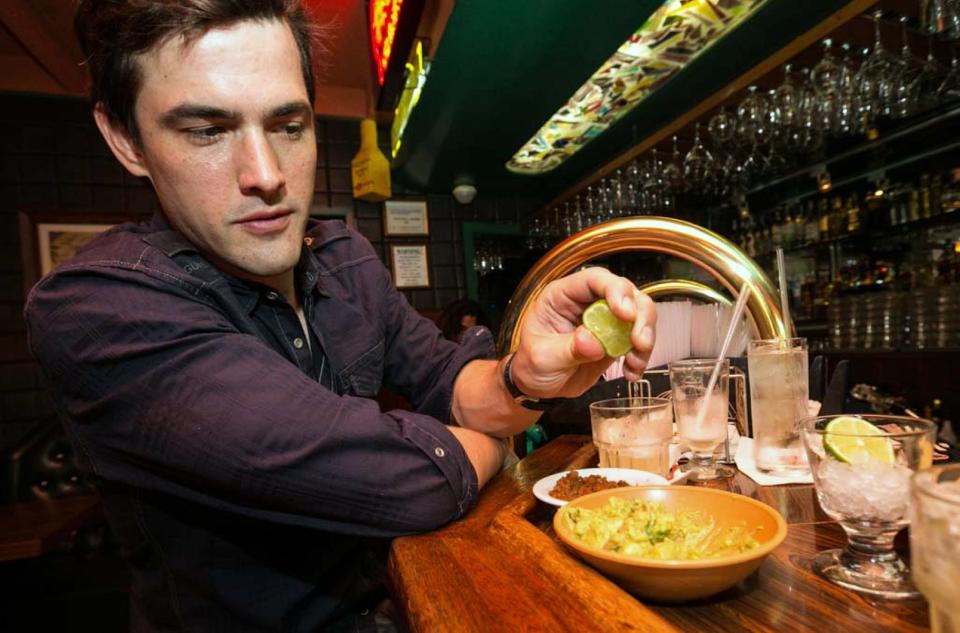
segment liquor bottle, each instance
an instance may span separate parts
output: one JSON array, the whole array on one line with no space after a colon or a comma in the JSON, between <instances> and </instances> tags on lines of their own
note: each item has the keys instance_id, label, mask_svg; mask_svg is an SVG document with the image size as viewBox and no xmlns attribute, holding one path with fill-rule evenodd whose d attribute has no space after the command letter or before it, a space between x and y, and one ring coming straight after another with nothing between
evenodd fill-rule
<instances>
[{"instance_id":1,"label":"liquor bottle","mask_svg":"<svg viewBox=\"0 0 960 633\"><path fill-rule=\"evenodd\" d=\"M830 237L839 237L846 233L846 215L843 206L843 200L838 196L834 196L831 201L830 226Z\"/></svg>"},{"instance_id":2,"label":"liquor bottle","mask_svg":"<svg viewBox=\"0 0 960 633\"><path fill-rule=\"evenodd\" d=\"M818 222L818 231L820 240L827 240L830 236L829 209L827 199L824 197L819 200L818 205L818 211L819 215Z\"/></svg>"},{"instance_id":3,"label":"liquor bottle","mask_svg":"<svg viewBox=\"0 0 960 633\"><path fill-rule=\"evenodd\" d=\"M779 247L783 247L783 239L784 229L783 216L781 211L777 210L771 219L772 226L771 229L771 240L772 242L770 250L774 250Z\"/></svg>"},{"instance_id":4,"label":"liquor bottle","mask_svg":"<svg viewBox=\"0 0 960 633\"><path fill-rule=\"evenodd\" d=\"M944 191L942 174L938 172L932 176L930 190L930 200L932 215L936 216L941 214L944 212L942 200L943 192Z\"/></svg>"},{"instance_id":5,"label":"liquor bottle","mask_svg":"<svg viewBox=\"0 0 960 633\"><path fill-rule=\"evenodd\" d=\"M912 222L921 219L921 211L920 192L914 188L909 191L909 197L907 221L911 221Z\"/></svg>"},{"instance_id":6,"label":"liquor bottle","mask_svg":"<svg viewBox=\"0 0 960 633\"><path fill-rule=\"evenodd\" d=\"M930 183L930 175L927 173L922 173L920 180L920 213L922 218L930 218L932 215L931 194Z\"/></svg>"},{"instance_id":7,"label":"liquor bottle","mask_svg":"<svg viewBox=\"0 0 960 633\"><path fill-rule=\"evenodd\" d=\"M819 220L813 200L808 200L806 205L805 216L804 244L813 244L820 240L819 231Z\"/></svg>"},{"instance_id":8,"label":"liquor bottle","mask_svg":"<svg viewBox=\"0 0 960 633\"><path fill-rule=\"evenodd\" d=\"M793 216L793 211L791 208L787 208L784 213L785 215L782 225L781 238L781 246L785 249L789 249L794 246L795 234L795 224Z\"/></svg>"},{"instance_id":9,"label":"liquor bottle","mask_svg":"<svg viewBox=\"0 0 960 633\"><path fill-rule=\"evenodd\" d=\"M960 168L956 168L950 171L950 178L941 195L941 207L943 213L950 213L960 209Z\"/></svg>"},{"instance_id":10,"label":"liquor bottle","mask_svg":"<svg viewBox=\"0 0 960 633\"><path fill-rule=\"evenodd\" d=\"M861 225L860 212L860 205L856 194L852 193L848 198L846 206L846 230L847 234L859 232Z\"/></svg>"}]
</instances>

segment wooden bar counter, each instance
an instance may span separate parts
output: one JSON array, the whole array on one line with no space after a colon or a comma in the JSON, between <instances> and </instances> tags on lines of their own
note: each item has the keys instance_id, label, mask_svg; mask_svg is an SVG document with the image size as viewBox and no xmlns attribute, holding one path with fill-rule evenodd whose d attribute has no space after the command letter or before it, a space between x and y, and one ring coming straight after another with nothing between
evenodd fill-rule
<instances>
[{"instance_id":1,"label":"wooden bar counter","mask_svg":"<svg viewBox=\"0 0 960 633\"><path fill-rule=\"evenodd\" d=\"M828 583L810 571L810 560L817 551L845 545L843 530L820 510L812 485L761 487L742 474L713 485L758 499L779 510L789 525L786 541L768 557L758 571L734 588L707 599L679 605L643 603L567 551L551 530L554 507L539 502L531 493L535 481L552 473L596 465L596 452L588 436L561 436L499 475L482 493L478 507L464 519L433 533L395 539L391 552L389 574L394 600L413 632L475 632L568 631L577 633L599 631L842 631L929 631L927 607L923 600L895 602L871 599ZM898 539L899 548L907 547L902 533Z\"/></svg>"}]
</instances>

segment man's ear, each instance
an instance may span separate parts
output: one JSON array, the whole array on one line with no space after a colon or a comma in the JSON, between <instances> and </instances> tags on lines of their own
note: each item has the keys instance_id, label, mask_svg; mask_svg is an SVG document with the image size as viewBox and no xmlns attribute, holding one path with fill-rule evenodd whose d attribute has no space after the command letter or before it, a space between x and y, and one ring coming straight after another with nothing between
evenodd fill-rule
<instances>
[{"instance_id":1,"label":"man's ear","mask_svg":"<svg viewBox=\"0 0 960 633\"><path fill-rule=\"evenodd\" d=\"M132 137L130 133L123 124L110 118L106 112L102 103L98 102L94 108L93 113L96 124L109 147L115 156L124 167L135 176L149 177L149 171L145 163L142 151Z\"/></svg>"}]
</instances>

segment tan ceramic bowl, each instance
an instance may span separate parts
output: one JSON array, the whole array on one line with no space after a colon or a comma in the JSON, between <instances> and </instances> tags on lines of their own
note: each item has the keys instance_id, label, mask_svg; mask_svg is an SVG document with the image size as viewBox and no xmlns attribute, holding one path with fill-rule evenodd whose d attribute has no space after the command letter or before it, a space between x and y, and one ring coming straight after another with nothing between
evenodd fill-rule
<instances>
[{"instance_id":1,"label":"tan ceramic bowl","mask_svg":"<svg viewBox=\"0 0 960 633\"><path fill-rule=\"evenodd\" d=\"M781 515L771 507L743 495L703 487L681 486L646 486L605 490L575 499L565 507L595 508L604 505L612 495L625 499L639 498L662 503L667 511L696 510L713 517L719 527L742 525L759 527L754 535L760 547L743 553L712 559L688 561L665 561L637 558L593 548L576 539L561 519L561 511L554 516L554 530L561 540L580 557L630 591L640 596L663 602L680 602L709 596L734 586L758 568L766 556L784 540L788 528Z\"/></svg>"}]
</instances>

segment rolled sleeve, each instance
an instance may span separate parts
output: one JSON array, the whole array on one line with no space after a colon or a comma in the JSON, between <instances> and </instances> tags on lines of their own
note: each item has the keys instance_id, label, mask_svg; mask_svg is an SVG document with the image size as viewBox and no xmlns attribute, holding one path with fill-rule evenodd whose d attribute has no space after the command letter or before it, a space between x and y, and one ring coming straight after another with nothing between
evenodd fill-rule
<instances>
[{"instance_id":1,"label":"rolled sleeve","mask_svg":"<svg viewBox=\"0 0 960 633\"><path fill-rule=\"evenodd\" d=\"M424 413L450 411L446 371L456 373L479 350L458 349L447 355L418 412L381 412L374 400L338 395L316 383L256 337L239 331L213 304L144 270L84 269L63 271L44 281L31 294L26 309L31 346L45 371L83 466L105 480L170 494L208 506L275 522L370 536L393 536L433 529L461 516L477 502L477 477L461 445L440 421Z\"/></svg>"}]
</instances>

